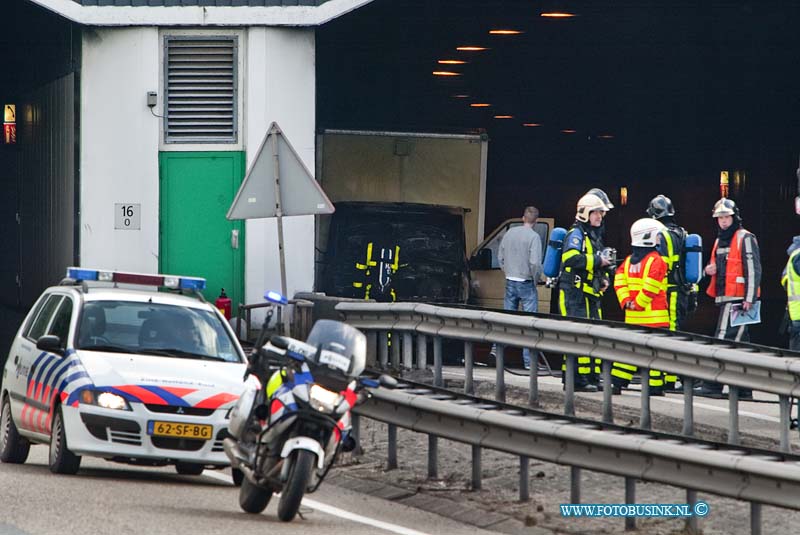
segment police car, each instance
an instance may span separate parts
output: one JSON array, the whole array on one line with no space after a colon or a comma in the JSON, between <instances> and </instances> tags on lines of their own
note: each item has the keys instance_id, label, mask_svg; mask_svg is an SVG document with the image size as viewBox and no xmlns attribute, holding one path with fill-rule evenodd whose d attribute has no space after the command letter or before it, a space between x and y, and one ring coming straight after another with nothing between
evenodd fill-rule
<instances>
[{"instance_id":1,"label":"police car","mask_svg":"<svg viewBox=\"0 0 800 535\"><path fill-rule=\"evenodd\" d=\"M214 306L204 301L199 292L205 287L205 279L70 268L61 285L47 289L33 306L17 333L4 368L0 399L0 461L11 463L25 463L31 444L49 444L49 467L53 473L76 474L83 455L102 457L112 461L157 466L174 465L178 473L196 475L206 468L220 468L229 464L223 450L231 410L244 387L245 356L229 324Z\"/></svg>"}]
</instances>

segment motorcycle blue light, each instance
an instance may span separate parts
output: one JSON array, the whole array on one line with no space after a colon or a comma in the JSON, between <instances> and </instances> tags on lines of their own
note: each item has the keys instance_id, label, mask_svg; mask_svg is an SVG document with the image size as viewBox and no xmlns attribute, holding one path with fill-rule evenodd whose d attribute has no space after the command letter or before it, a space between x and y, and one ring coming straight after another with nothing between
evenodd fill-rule
<instances>
[{"instance_id":1,"label":"motorcycle blue light","mask_svg":"<svg viewBox=\"0 0 800 535\"><path fill-rule=\"evenodd\" d=\"M360 382L363 386L370 388L378 388L380 385L379 381L372 379L366 378L362 378L361 377Z\"/></svg>"},{"instance_id":2,"label":"motorcycle blue light","mask_svg":"<svg viewBox=\"0 0 800 535\"><path fill-rule=\"evenodd\" d=\"M90 281L96 281L98 278L98 270L90 270L71 267L67 269L67 277L75 280Z\"/></svg>"},{"instance_id":3,"label":"motorcycle blue light","mask_svg":"<svg viewBox=\"0 0 800 535\"><path fill-rule=\"evenodd\" d=\"M267 291L263 297L268 301L276 304L280 304L284 305L288 304L288 299L284 296L277 292L273 291Z\"/></svg>"}]
</instances>

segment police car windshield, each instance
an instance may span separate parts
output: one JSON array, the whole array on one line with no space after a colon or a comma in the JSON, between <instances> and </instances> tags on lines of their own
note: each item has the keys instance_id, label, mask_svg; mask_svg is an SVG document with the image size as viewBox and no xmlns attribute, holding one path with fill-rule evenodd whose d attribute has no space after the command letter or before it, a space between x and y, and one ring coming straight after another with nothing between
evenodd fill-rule
<instances>
[{"instance_id":1,"label":"police car windshield","mask_svg":"<svg viewBox=\"0 0 800 535\"><path fill-rule=\"evenodd\" d=\"M242 362L241 358L233 341L217 316L211 311L175 305L125 301L89 301L84 304L78 326L75 342L76 349L173 357Z\"/></svg>"}]
</instances>

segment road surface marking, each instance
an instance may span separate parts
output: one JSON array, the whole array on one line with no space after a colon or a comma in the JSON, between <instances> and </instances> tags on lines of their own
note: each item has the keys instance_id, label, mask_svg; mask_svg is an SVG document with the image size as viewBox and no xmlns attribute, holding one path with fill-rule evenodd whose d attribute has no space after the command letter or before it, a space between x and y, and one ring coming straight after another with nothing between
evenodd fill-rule
<instances>
[{"instance_id":1,"label":"road surface marking","mask_svg":"<svg viewBox=\"0 0 800 535\"><path fill-rule=\"evenodd\" d=\"M302 503L307 506L327 514L370 526L401 535L429 535L423 532L367 517L360 515L304 497ZM229 483L232 483L230 474L207 470L202 474L208 477Z\"/></svg>"}]
</instances>

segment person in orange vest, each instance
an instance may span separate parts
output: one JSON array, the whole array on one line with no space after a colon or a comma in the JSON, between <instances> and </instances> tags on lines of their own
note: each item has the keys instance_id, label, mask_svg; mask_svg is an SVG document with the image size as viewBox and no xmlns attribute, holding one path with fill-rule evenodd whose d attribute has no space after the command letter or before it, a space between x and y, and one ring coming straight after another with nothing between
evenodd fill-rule
<instances>
[{"instance_id":1,"label":"person in orange vest","mask_svg":"<svg viewBox=\"0 0 800 535\"><path fill-rule=\"evenodd\" d=\"M741 306L742 310L749 311L760 297L760 284L762 272L758 242L754 234L744 229L738 208L733 200L722 197L714 206L712 216L717 220L718 235L713 247L709 264L705 268L705 274L712 277L706 293L714 299L720 311L715 334L715 338L747 342L749 341L748 325L731 326L731 312L734 306ZM702 385L694 391L698 395L716 398L723 398L722 390L723 385L715 382L703 381ZM752 399L752 390L740 388L739 399Z\"/></svg>"},{"instance_id":2,"label":"person in orange vest","mask_svg":"<svg viewBox=\"0 0 800 535\"><path fill-rule=\"evenodd\" d=\"M630 229L632 252L618 268L614 280L614 287L620 306L625 312L625 323L648 327L667 328L671 325L667 297L667 279L668 267L657 248L661 241L662 235L667 229L660 221L650 218L643 218L635 222ZM637 370L636 366L613 361L611 373L613 394L620 394L623 387L627 387ZM665 387L665 376L663 372L650 369L649 374L650 395L663 396Z\"/></svg>"}]
</instances>

